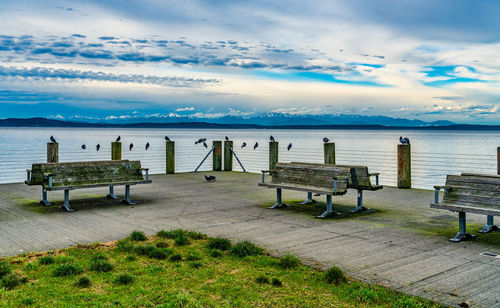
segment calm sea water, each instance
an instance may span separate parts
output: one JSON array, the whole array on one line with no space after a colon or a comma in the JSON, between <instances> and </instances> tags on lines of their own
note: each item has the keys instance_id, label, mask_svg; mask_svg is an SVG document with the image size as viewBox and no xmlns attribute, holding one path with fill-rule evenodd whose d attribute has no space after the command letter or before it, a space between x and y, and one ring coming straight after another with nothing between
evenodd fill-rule
<instances>
[{"instance_id":1,"label":"calm sea water","mask_svg":"<svg viewBox=\"0 0 500 308\"><path fill-rule=\"evenodd\" d=\"M0 128L0 183L22 182L25 178L25 169L30 168L32 163L46 161L46 144L52 134L57 139L60 148L59 161L110 160L111 143L120 134L123 144L123 159L141 160L143 166L148 167L153 174L165 173L165 155L164 136L167 135L176 142L176 172L189 172L194 170L209 151L212 140L223 140L226 135L234 142L234 149L247 171L256 172L268 168L268 146L269 136L273 135L280 144L279 161L323 162L323 149L322 138L326 136L336 143L336 159L338 164L349 164L368 165L370 172L380 172L380 184L396 186L396 175L397 169L396 154L399 135L410 137L412 145L412 187L430 189L435 185L444 184L446 174L458 174L462 172L470 172L496 174L496 149L500 144L500 132L468 131L395 131L373 130L245 130L183 129L113 129L91 128ZM199 170L211 170L212 159L209 157ZM198 138L207 138L208 149L199 144L193 144ZM235 159L234 160L234 170L242 170ZM148 141L152 146L146 152L145 145ZM293 143L290 151L286 150L288 143ZM127 150L130 143L134 144L132 151ZM98 143L102 146L99 152L95 148ZM240 148L243 142L247 143L246 148ZM254 151L253 146L257 141L259 145ZM81 149L82 144L87 146L86 150Z\"/></svg>"}]
</instances>

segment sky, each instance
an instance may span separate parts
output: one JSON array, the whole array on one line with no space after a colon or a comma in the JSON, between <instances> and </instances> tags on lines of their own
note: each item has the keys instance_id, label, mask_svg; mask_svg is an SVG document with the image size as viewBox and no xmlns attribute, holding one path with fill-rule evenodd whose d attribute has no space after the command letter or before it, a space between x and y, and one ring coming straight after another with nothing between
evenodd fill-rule
<instances>
[{"instance_id":1,"label":"sky","mask_svg":"<svg viewBox=\"0 0 500 308\"><path fill-rule=\"evenodd\" d=\"M250 117L263 113L281 113L293 115L332 114L379 115L428 121L447 120L458 123L500 124L500 0L387 0L245 1L95 0L48 1L3 0L0 15L0 118L37 116L69 120L165 117L217 118L228 115Z\"/></svg>"}]
</instances>

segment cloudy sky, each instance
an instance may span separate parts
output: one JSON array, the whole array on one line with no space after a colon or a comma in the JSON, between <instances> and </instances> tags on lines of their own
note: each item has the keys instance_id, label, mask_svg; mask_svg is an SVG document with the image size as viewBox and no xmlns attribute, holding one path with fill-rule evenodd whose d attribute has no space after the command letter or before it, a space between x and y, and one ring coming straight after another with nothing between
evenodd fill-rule
<instances>
[{"instance_id":1,"label":"cloudy sky","mask_svg":"<svg viewBox=\"0 0 500 308\"><path fill-rule=\"evenodd\" d=\"M49 1L3 0L0 15L0 118L40 116L66 119L85 118L175 116L217 117L230 114L247 117L264 112L278 112L294 114L346 114L379 115L426 120L449 120L462 123L500 124L500 0L408 0L226 1L173 1L163 0Z\"/></svg>"}]
</instances>

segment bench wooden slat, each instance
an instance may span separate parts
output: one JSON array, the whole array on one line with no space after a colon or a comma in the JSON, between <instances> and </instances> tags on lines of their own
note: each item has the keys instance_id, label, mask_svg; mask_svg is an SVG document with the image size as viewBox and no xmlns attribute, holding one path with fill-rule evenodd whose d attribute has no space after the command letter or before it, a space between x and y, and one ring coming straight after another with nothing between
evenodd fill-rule
<instances>
[{"instance_id":1,"label":"bench wooden slat","mask_svg":"<svg viewBox=\"0 0 500 308\"><path fill-rule=\"evenodd\" d=\"M477 206L465 205L451 204L441 203L437 204L435 203L431 203L430 206L431 208L448 210L458 212L467 212L475 214L489 215L496 216L500 216L500 211L499 209L491 208L486 208Z\"/></svg>"},{"instance_id":2,"label":"bench wooden slat","mask_svg":"<svg viewBox=\"0 0 500 308\"><path fill-rule=\"evenodd\" d=\"M342 195L346 193L347 191L347 186L345 185L340 185L341 187L337 187L337 193L333 192L333 188L330 190L325 189L321 189L315 186L308 185L292 184L293 183L287 184L264 183L258 183L258 186L266 187L271 188L280 188L284 189L300 191L316 193L327 195Z\"/></svg>"},{"instance_id":3,"label":"bench wooden slat","mask_svg":"<svg viewBox=\"0 0 500 308\"><path fill-rule=\"evenodd\" d=\"M140 181L113 181L105 183L93 184L89 184L74 186L65 186L48 188L47 186L46 190L48 191L67 190L71 190L83 188L90 188L101 187L114 186L129 185L144 184L148 184L152 182L151 180L144 180Z\"/></svg>"}]
</instances>

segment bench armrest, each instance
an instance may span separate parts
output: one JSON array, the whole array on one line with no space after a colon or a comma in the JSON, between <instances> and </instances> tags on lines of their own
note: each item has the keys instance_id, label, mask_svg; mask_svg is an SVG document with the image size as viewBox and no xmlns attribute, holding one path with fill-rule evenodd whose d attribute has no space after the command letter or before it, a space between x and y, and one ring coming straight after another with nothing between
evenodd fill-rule
<instances>
[{"instance_id":1,"label":"bench armrest","mask_svg":"<svg viewBox=\"0 0 500 308\"><path fill-rule=\"evenodd\" d=\"M349 179L349 177L333 177L333 185L334 193L337 193L337 183L339 182L343 182L345 181L348 185Z\"/></svg>"},{"instance_id":2,"label":"bench armrest","mask_svg":"<svg viewBox=\"0 0 500 308\"><path fill-rule=\"evenodd\" d=\"M31 169L26 169L27 174L27 178L26 183L29 183L31 180Z\"/></svg>"},{"instance_id":3,"label":"bench armrest","mask_svg":"<svg viewBox=\"0 0 500 308\"><path fill-rule=\"evenodd\" d=\"M265 183L265 175L266 173L271 174L275 172L274 170L261 170L262 174L262 183Z\"/></svg>"},{"instance_id":4,"label":"bench armrest","mask_svg":"<svg viewBox=\"0 0 500 308\"><path fill-rule=\"evenodd\" d=\"M140 168L142 174L142 171L145 171L145 177L146 181L149 181L149 168Z\"/></svg>"},{"instance_id":5,"label":"bench armrest","mask_svg":"<svg viewBox=\"0 0 500 308\"><path fill-rule=\"evenodd\" d=\"M375 176L376 184L376 186L379 186L379 177L380 173L370 173L368 174L369 178L371 176Z\"/></svg>"},{"instance_id":6,"label":"bench armrest","mask_svg":"<svg viewBox=\"0 0 500 308\"><path fill-rule=\"evenodd\" d=\"M434 203L437 204L439 203L439 191L442 189L446 191L450 190L449 189L449 186L443 185L445 186L434 186L435 192L434 199Z\"/></svg>"},{"instance_id":7,"label":"bench armrest","mask_svg":"<svg viewBox=\"0 0 500 308\"><path fill-rule=\"evenodd\" d=\"M43 175L44 179L47 179L48 177L48 183L49 187L52 187L53 181L52 179L53 175L52 173L44 173Z\"/></svg>"}]
</instances>

